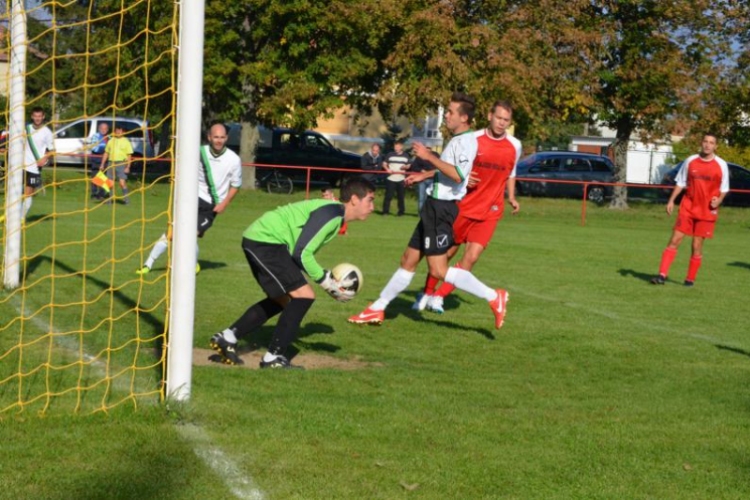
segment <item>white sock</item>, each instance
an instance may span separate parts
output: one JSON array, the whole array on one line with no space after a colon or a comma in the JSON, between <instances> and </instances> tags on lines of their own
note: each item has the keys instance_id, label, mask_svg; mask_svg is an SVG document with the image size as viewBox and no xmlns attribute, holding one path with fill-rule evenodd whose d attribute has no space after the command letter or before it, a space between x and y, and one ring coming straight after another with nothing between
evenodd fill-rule
<instances>
[{"instance_id":1,"label":"white sock","mask_svg":"<svg viewBox=\"0 0 750 500\"><path fill-rule=\"evenodd\" d=\"M454 267L450 267L447 272L444 281L453 285L457 288L488 301L494 300L497 296L497 292L484 284L479 280L470 272L466 270Z\"/></svg>"},{"instance_id":2,"label":"white sock","mask_svg":"<svg viewBox=\"0 0 750 500\"><path fill-rule=\"evenodd\" d=\"M237 343L237 339L233 330L229 328L226 329L221 332L224 338L224 339L231 343L235 344Z\"/></svg>"},{"instance_id":3,"label":"white sock","mask_svg":"<svg viewBox=\"0 0 750 500\"><path fill-rule=\"evenodd\" d=\"M379 311L380 310L385 310L389 303L408 287L416 273L407 271L403 268L399 268L392 277L381 292L379 299L374 302L370 307L371 310Z\"/></svg>"},{"instance_id":4,"label":"white sock","mask_svg":"<svg viewBox=\"0 0 750 500\"><path fill-rule=\"evenodd\" d=\"M28 196L24 198L23 203L23 218L25 219L29 210L30 209L32 204L33 198L32 196Z\"/></svg>"},{"instance_id":5,"label":"white sock","mask_svg":"<svg viewBox=\"0 0 750 500\"><path fill-rule=\"evenodd\" d=\"M145 263L145 267L152 268L154 263L168 248L168 239L164 233L155 244L150 253L148 258Z\"/></svg>"},{"instance_id":6,"label":"white sock","mask_svg":"<svg viewBox=\"0 0 750 500\"><path fill-rule=\"evenodd\" d=\"M267 363L270 362L274 361L278 356L269 352L266 352L263 357L263 361Z\"/></svg>"}]
</instances>

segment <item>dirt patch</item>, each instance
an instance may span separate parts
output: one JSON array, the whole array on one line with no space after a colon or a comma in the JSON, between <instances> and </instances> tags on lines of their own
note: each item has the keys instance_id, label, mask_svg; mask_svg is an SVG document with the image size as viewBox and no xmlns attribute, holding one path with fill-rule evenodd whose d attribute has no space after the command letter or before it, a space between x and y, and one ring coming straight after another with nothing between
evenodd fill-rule
<instances>
[{"instance_id":1,"label":"dirt patch","mask_svg":"<svg viewBox=\"0 0 750 500\"><path fill-rule=\"evenodd\" d=\"M303 367L306 369L323 369L356 370L365 368L382 366L382 363L371 363L363 361L357 357L349 359L344 359L313 353L301 353L292 358L292 363ZM259 369L259 364L264 351L258 350L238 354L245 364L240 366L231 366L220 363L220 356L214 351L209 349L193 348L193 365L198 366L204 366L211 365L229 368Z\"/></svg>"}]
</instances>

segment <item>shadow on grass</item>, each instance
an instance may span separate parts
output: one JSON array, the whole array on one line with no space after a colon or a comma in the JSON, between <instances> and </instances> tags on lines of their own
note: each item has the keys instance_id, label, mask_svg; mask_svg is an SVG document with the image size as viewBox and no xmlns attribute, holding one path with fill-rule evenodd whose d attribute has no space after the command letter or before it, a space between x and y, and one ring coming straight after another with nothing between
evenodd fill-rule
<instances>
[{"instance_id":1,"label":"shadow on grass","mask_svg":"<svg viewBox=\"0 0 750 500\"><path fill-rule=\"evenodd\" d=\"M490 340L495 340L496 338L491 330L482 328L469 328L464 324L451 321L441 320L442 316L436 313L424 311L416 311L411 308L416 299L416 294L412 294L412 300L399 297L392 302L390 307L386 313L386 319L394 317L394 312L407 317L415 321L428 322L444 328L455 330L460 330L479 334ZM459 309L461 303L468 302L454 293L444 299L444 309L460 322L460 314L454 315L456 309ZM487 320L494 323L494 317L488 309L487 314Z\"/></svg>"},{"instance_id":2,"label":"shadow on grass","mask_svg":"<svg viewBox=\"0 0 750 500\"><path fill-rule=\"evenodd\" d=\"M621 276L626 277L631 277L650 283L650 280L653 278L654 274L648 273L639 272L631 269L619 269L618 272Z\"/></svg>"},{"instance_id":3,"label":"shadow on grass","mask_svg":"<svg viewBox=\"0 0 750 500\"><path fill-rule=\"evenodd\" d=\"M721 350L724 350L750 357L750 352L740 348L724 345L720 344L716 344L715 347Z\"/></svg>"},{"instance_id":4,"label":"shadow on grass","mask_svg":"<svg viewBox=\"0 0 750 500\"><path fill-rule=\"evenodd\" d=\"M742 262L733 262L726 265L750 270L750 263Z\"/></svg>"},{"instance_id":5,"label":"shadow on grass","mask_svg":"<svg viewBox=\"0 0 750 500\"><path fill-rule=\"evenodd\" d=\"M199 258L198 263L200 265L201 271L215 269L219 269L227 266L226 262L220 262L208 261L200 259Z\"/></svg>"},{"instance_id":6,"label":"shadow on grass","mask_svg":"<svg viewBox=\"0 0 750 500\"><path fill-rule=\"evenodd\" d=\"M299 330L297 338L294 343L287 348L286 357L291 360L301 351L297 346L303 347L307 350L320 352L333 353L340 350L340 346L325 342L311 342L303 340L305 337L316 334L333 334L334 330L332 325L312 322L303 324ZM266 349L270 343L275 329L275 319L273 324L267 324L262 326L244 338L239 342L237 350L239 354L252 352L261 349Z\"/></svg>"}]
</instances>

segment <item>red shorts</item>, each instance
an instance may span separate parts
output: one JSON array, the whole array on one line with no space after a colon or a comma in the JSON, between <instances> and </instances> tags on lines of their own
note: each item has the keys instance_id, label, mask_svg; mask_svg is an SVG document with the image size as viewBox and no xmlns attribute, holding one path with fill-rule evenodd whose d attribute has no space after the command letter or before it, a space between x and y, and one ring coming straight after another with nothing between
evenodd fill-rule
<instances>
[{"instance_id":1,"label":"red shorts","mask_svg":"<svg viewBox=\"0 0 750 500\"><path fill-rule=\"evenodd\" d=\"M475 243L480 244L483 248L487 247L493 235L499 219L479 220L463 217L460 212L453 225L454 239L456 245L468 243Z\"/></svg>"},{"instance_id":2,"label":"red shorts","mask_svg":"<svg viewBox=\"0 0 750 500\"><path fill-rule=\"evenodd\" d=\"M679 231L689 236L707 238L712 238L713 236L716 221L707 221L693 218L685 211L680 210L673 229Z\"/></svg>"}]
</instances>

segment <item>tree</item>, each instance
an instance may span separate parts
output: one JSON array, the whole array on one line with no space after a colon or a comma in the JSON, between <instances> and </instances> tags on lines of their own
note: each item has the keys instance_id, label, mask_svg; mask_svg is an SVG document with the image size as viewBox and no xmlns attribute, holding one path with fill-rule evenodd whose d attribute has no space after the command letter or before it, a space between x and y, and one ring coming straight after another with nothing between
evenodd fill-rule
<instances>
[{"instance_id":1,"label":"tree","mask_svg":"<svg viewBox=\"0 0 750 500\"><path fill-rule=\"evenodd\" d=\"M688 128L705 110L709 90L721 82L732 53L730 21L733 17L734 2L696 0L591 1L580 17L580 24L601 29L603 33L599 55L602 64L598 71L598 80L591 87L592 104L589 110L603 123L617 132L614 145L617 182L625 182L627 169L626 158L629 141L635 132L647 138L669 135L673 127ZM613 208L627 208L627 189L617 187L611 204Z\"/></svg>"}]
</instances>

